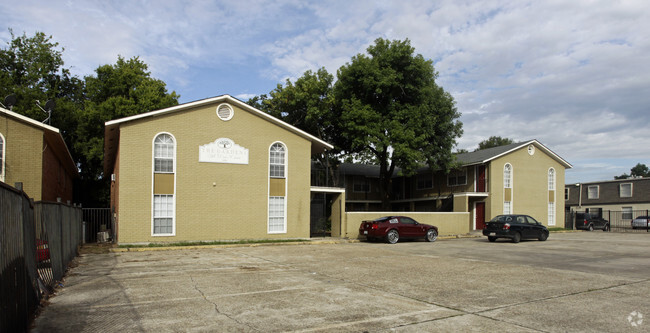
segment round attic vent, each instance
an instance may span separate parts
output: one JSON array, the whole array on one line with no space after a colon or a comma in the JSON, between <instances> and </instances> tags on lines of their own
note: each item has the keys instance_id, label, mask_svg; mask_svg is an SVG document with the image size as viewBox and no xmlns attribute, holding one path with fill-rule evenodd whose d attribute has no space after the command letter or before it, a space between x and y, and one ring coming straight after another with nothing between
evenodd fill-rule
<instances>
[{"instance_id":1,"label":"round attic vent","mask_svg":"<svg viewBox=\"0 0 650 333\"><path fill-rule=\"evenodd\" d=\"M532 144L528 146L528 151L529 155L531 155L532 156L535 152L535 148Z\"/></svg>"},{"instance_id":2,"label":"round attic vent","mask_svg":"<svg viewBox=\"0 0 650 333\"><path fill-rule=\"evenodd\" d=\"M216 111L217 115L221 120L226 121L230 120L233 116L234 115L234 111L232 107L228 104L227 103L223 103L218 106Z\"/></svg>"}]
</instances>

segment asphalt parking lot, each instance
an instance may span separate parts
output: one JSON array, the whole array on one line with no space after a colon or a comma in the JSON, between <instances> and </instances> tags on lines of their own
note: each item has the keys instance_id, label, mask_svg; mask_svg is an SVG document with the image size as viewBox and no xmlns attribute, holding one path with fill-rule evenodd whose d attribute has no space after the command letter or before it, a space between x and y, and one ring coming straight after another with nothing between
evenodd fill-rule
<instances>
[{"instance_id":1,"label":"asphalt parking lot","mask_svg":"<svg viewBox=\"0 0 650 333\"><path fill-rule=\"evenodd\" d=\"M486 238L441 239L432 244L421 241L405 242L392 245L381 243L360 243L213 248L82 255L66 278L64 284L35 321L33 332L271 332L294 331L420 332L424 331L529 332L641 332L650 330L650 234L626 234L595 232L552 234L547 242L525 241L515 244L502 240L490 244Z\"/></svg>"}]
</instances>

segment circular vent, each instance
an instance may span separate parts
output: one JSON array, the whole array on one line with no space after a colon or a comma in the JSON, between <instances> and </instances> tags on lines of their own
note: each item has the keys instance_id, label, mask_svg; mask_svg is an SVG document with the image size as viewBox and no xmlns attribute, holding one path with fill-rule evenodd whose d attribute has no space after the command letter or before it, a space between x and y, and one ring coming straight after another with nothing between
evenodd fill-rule
<instances>
[{"instance_id":1,"label":"circular vent","mask_svg":"<svg viewBox=\"0 0 650 333\"><path fill-rule=\"evenodd\" d=\"M232 107L228 104L225 103L218 106L216 112L218 116L221 120L227 121L231 119L233 117L234 111Z\"/></svg>"}]
</instances>

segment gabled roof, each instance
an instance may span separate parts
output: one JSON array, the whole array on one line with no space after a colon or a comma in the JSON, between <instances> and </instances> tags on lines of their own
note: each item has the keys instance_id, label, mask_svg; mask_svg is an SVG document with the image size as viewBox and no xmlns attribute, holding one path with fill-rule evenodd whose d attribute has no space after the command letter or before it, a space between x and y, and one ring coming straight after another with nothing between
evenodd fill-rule
<instances>
[{"instance_id":1,"label":"gabled roof","mask_svg":"<svg viewBox=\"0 0 650 333\"><path fill-rule=\"evenodd\" d=\"M463 166L467 166L486 163L490 161L520 149L525 148L529 145L533 145L538 149L542 150L548 155L566 168L572 168L572 165L536 140L534 139L528 141L515 143L508 145L485 149L473 152L458 154L456 155L457 159Z\"/></svg>"},{"instance_id":2,"label":"gabled roof","mask_svg":"<svg viewBox=\"0 0 650 333\"><path fill-rule=\"evenodd\" d=\"M325 150L334 148L332 145L312 135L251 106L229 95L219 96L182 104L159 110L152 111L124 118L109 121L105 123L104 162L104 168L106 173L111 172L115 161L115 157L119 138L119 131L117 130L121 124L136 120L155 117L170 114L188 109L202 106L212 104L228 102L259 117L285 129L312 142L312 153L319 153Z\"/></svg>"},{"instance_id":3,"label":"gabled roof","mask_svg":"<svg viewBox=\"0 0 650 333\"><path fill-rule=\"evenodd\" d=\"M39 122L33 119L19 114L4 108L0 107L0 115L10 118L27 125L34 127L43 131L44 139L48 143L52 145L52 149L63 159L68 161L63 165L74 177L78 176L78 170L75 162L58 128Z\"/></svg>"}]
</instances>

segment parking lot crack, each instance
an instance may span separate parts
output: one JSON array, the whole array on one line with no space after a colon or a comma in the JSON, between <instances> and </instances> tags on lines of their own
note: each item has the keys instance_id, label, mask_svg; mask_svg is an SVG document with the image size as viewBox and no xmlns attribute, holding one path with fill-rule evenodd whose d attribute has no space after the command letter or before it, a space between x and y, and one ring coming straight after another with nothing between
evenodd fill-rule
<instances>
[{"instance_id":1,"label":"parking lot crack","mask_svg":"<svg viewBox=\"0 0 650 333\"><path fill-rule=\"evenodd\" d=\"M220 311L220 310L216 302L211 301L205 294L198 286L197 283L191 275L190 274L190 278L192 282L193 288L201 295L203 299L214 307L215 312L219 315L220 315L224 316L233 321L241 325L243 325L255 331L259 331L259 330L255 328L244 322L242 322L238 320L234 317L225 312Z\"/></svg>"}]
</instances>

